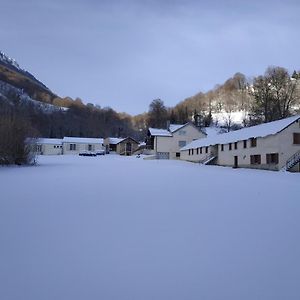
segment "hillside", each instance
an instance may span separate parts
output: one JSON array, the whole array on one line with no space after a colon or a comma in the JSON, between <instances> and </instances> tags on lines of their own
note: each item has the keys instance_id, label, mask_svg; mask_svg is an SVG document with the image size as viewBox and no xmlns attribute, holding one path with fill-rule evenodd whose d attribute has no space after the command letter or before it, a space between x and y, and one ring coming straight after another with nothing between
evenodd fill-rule
<instances>
[{"instance_id":1,"label":"hillside","mask_svg":"<svg viewBox=\"0 0 300 300\"><path fill-rule=\"evenodd\" d=\"M17 62L0 51L0 80L22 90L32 98L42 102L48 103L52 103L57 96L47 87L30 73L27 71L21 68Z\"/></svg>"}]
</instances>

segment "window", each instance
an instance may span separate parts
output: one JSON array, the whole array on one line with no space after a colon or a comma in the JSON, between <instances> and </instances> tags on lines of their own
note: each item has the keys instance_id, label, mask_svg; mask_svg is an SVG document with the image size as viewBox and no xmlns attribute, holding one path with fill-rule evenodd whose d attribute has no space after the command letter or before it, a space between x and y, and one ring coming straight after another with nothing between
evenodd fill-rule
<instances>
[{"instance_id":1,"label":"window","mask_svg":"<svg viewBox=\"0 0 300 300\"><path fill-rule=\"evenodd\" d=\"M189 149L189 151L188 155L191 155L191 149Z\"/></svg>"},{"instance_id":2,"label":"window","mask_svg":"<svg viewBox=\"0 0 300 300\"><path fill-rule=\"evenodd\" d=\"M178 144L179 148L183 148L182 147L186 146L186 141L179 141Z\"/></svg>"},{"instance_id":3,"label":"window","mask_svg":"<svg viewBox=\"0 0 300 300\"><path fill-rule=\"evenodd\" d=\"M196 153L198 156L199 152L199 148L197 148L197 151Z\"/></svg>"},{"instance_id":4,"label":"window","mask_svg":"<svg viewBox=\"0 0 300 300\"><path fill-rule=\"evenodd\" d=\"M244 140L243 143L243 147L246 148L247 148L247 140Z\"/></svg>"},{"instance_id":5,"label":"window","mask_svg":"<svg viewBox=\"0 0 300 300\"><path fill-rule=\"evenodd\" d=\"M42 150L42 145L36 145L36 150L37 152L41 152Z\"/></svg>"},{"instance_id":6,"label":"window","mask_svg":"<svg viewBox=\"0 0 300 300\"><path fill-rule=\"evenodd\" d=\"M186 135L186 131L184 130L180 130L179 133L179 135Z\"/></svg>"},{"instance_id":7,"label":"window","mask_svg":"<svg viewBox=\"0 0 300 300\"><path fill-rule=\"evenodd\" d=\"M257 139L256 138L252 138L250 139L251 145L251 147L256 147L257 145Z\"/></svg>"},{"instance_id":8,"label":"window","mask_svg":"<svg viewBox=\"0 0 300 300\"><path fill-rule=\"evenodd\" d=\"M70 144L69 147L70 145L69 150L71 151L75 151L76 149L76 144Z\"/></svg>"},{"instance_id":9,"label":"window","mask_svg":"<svg viewBox=\"0 0 300 300\"><path fill-rule=\"evenodd\" d=\"M92 151L92 145L89 144L88 147L88 151Z\"/></svg>"},{"instance_id":10,"label":"window","mask_svg":"<svg viewBox=\"0 0 300 300\"><path fill-rule=\"evenodd\" d=\"M236 141L234 144L234 148L235 150L238 149L238 143Z\"/></svg>"},{"instance_id":11,"label":"window","mask_svg":"<svg viewBox=\"0 0 300 300\"><path fill-rule=\"evenodd\" d=\"M266 160L267 164L278 164L279 158L278 153L269 153L271 154L266 154Z\"/></svg>"},{"instance_id":12,"label":"window","mask_svg":"<svg viewBox=\"0 0 300 300\"><path fill-rule=\"evenodd\" d=\"M194 155L194 149L192 149L192 155Z\"/></svg>"},{"instance_id":13,"label":"window","mask_svg":"<svg viewBox=\"0 0 300 300\"><path fill-rule=\"evenodd\" d=\"M293 144L300 144L300 133L293 133Z\"/></svg>"},{"instance_id":14,"label":"window","mask_svg":"<svg viewBox=\"0 0 300 300\"><path fill-rule=\"evenodd\" d=\"M202 147L200 147L200 154L202 154Z\"/></svg>"},{"instance_id":15,"label":"window","mask_svg":"<svg viewBox=\"0 0 300 300\"><path fill-rule=\"evenodd\" d=\"M233 144L229 143L229 151L233 150L232 149L232 145Z\"/></svg>"},{"instance_id":16,"label":"window","mask_svg":"<svg viewBox=\"0 0 300 300\"><path fill-rule=\"evenodd\" d=\"M250 158L250 164L252 165L261 164L261 155L251 155Z\"/></svg>"},{"instance_id":17,"label":"window","mask_svg":"<svg viewBox=\"0 0 300 300\"><path fill-rule=\"evenodd\" d=\"M180 152L176 152L176 157L180 157Z\"/></svg>"},{"instance_id":18,"label":"window","mask_svg":"<svg viewBox=\"0 0 300 300\"><path fill-rule=\"evenodd\" d=\"M208 147L206 147L205 150L206 153L208 153Z\"/></svg>"},{"instance_id":19,"label":"window","mask_svg":"<svg viewBox=\"0 0 300 300\"><path fill-rule=\"evenodd\" d=\"M224 151L224 146L225 145L221 144L221 151Z\"/></svg>"}]
</instances>

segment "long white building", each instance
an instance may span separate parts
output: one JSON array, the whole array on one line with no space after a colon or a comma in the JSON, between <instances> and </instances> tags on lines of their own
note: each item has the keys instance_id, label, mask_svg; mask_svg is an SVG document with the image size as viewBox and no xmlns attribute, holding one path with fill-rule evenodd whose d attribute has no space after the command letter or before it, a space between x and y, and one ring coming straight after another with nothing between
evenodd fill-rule
<instances>
[{"instance_id":1,"label":"long white building","mask_svg":"<svg viewBox=\"0 0 300 300\"><path fill-rule=\"evenodd\" d=\"M181 159L187 161L204 163L205 164L209 163L224 166L254 168L273 170L277 170L286 169L292 171L300 171L300 115L251 127L245 128L239 130L194 141L181 149Z\"/></svg>"}]
</instances>

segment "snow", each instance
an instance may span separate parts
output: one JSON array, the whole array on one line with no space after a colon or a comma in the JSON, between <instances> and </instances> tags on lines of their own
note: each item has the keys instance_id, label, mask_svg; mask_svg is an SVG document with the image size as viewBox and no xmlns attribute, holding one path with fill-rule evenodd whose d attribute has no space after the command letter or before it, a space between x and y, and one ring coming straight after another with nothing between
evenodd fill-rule
<instances>
[{"instance_id":1,"label":"snow","mask_svg":"<svg viewBox=\"0 0 300 300\"><path fill-rule=\"evenodd\" d=\"M169 129L170 132L173 133L178 130L185 126L187 124L170 124Z\"/></svg>"},{"instance_id":2,"label":"snow","mask_svg":"<svg viewBox=\"0 0 300 300\"><path fill-rule=\"evenodd\" d=\"M216 113L212 113L212 117L214 122L220 126L228 126L226 125L230 122L229 121L233 124L242 125L244 120L247 116L249 114L245 111L234 111L230 112L222 111L224 112Z\"/></svg>"},{"instance_id":3,"label":"snow","mask_svg":"<svg viewBox=\"0 0 300 300\"><path fill-rule=\"evenodd\" d=\"M62 139L48 138L39 138L37 141L38 144L55 144L62 145L62 141L63 141Z\"/></svg>"},{"instance_id":4,"label":"snow","mask_svg":"<svg viewBox=\"0 0 300 300\"><path fill-rule=\"evenodd\" d=\"M0 168L0 299L19 300L87 299L180 300L225 300L251 300L255 299L274 300L300 300L300 227L299 174L205 166L180 161L152 160L107 155L98 157L60 156L40 157L38 167L24 167Z\"/></svg>"},{"instance_id":5,"label":"snow","mask_svg":"<svg viewBox=\"0 0 300 300\"><path fill-rule=\"evenodd\" d=\"M207 137L214 137L222 132L222 128L216 127L204 127L203 130L207 135Z\"/></svg>"},{"instance_id":6,"label":"snow","mask_svg":"<svg viewBox=\"0 0 300 300\"><path fill-rule=\"evenodd\" d=\"M126 138L114 138L110 137L109 140L109 144L115 145L118 144L124 140Z\"/></svg>"},{"instance_id":7,"label":"snow","mask_svg":"<svg viewBox=\"0 0 300 300\"><path fill-rule=\"evenodd\" d=\"M252 138L265 137L269 135L273 135L281 131L293 123L300 119L300 114L295 116L291 117L280 120L267 123L255 126L249 127L234 131L222 134L215 136L208 136L207 138L201 139L196 140L182 148L181 150L186 150L195 148L208 146L220 144L226 144L235 142L245 140Z\"/></svg>"},{"instance_id":8,"label":"snow","mask_svg":"<svg viewBox=\"0 0 300 300\"><path fill-rule=\"evenodd\" d=\"M103 144L103 139L101 138L87 138L71 137L64 137L63 139L63 143L78 143L95 144Z\"/></svg>"},{"instance_id":9,"label":"snow","mask_svg":"<svg viewBox=\"0 0 300 300\"><path fill-rule=\"evenodd\" d=\"M152 136L163 136L172 137L172 134L166 129L150 128L149 127L149 131L151 135Z\"/></svg>"}]
</instances>

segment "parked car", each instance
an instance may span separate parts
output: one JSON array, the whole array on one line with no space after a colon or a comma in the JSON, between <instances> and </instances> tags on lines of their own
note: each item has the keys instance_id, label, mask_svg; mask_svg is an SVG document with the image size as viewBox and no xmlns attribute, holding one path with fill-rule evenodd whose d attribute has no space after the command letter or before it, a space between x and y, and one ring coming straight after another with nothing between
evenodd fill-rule
<instances>
[{"instance_id":1,"label":"parked car","mask_svg":"<svg viewBox=\"0 0 300 300\"><path fill-rule=\"evenodd\" d=\"M84 150L85 151L81 151L79 154L79 156L96 156L97 155L96 152Z\"/></svg>"},{"instance_id":2,"label":"parked car","mask_svg":"<svg viewBox=\"0 0 300 300\"><path fill-rule=\"evenodd\" d=\"M105 155L105 150L97 150L96 153L96 155Z\"/></svg>"}]
</instances>

